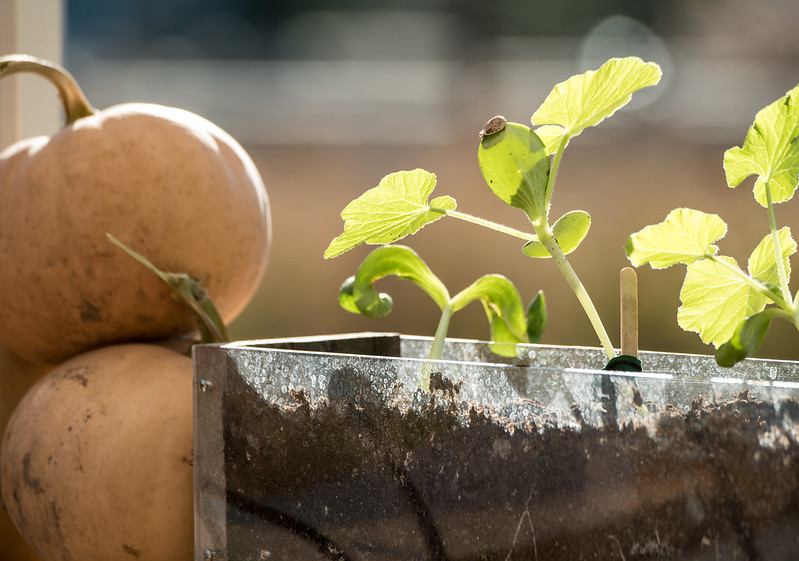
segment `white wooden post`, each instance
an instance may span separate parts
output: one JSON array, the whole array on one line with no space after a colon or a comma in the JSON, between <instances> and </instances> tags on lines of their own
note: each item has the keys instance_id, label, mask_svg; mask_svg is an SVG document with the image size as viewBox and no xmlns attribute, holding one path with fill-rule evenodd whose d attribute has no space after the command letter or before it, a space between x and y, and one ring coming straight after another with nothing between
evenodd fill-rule
<instances>
[{"instance_id":1,"label":"white wooden post","mask_svg":"<svg viewBox=\"0 0 799 561\"><path fill-rule=\"evenodd\" d=\"M61 64L63 59L64 27L63 0L0 0L0 55L19 53L29 54ZM41 77L29 75L13 75L0 79L0 151L18 139L39 135L49 135L58 130L62 119L62 111L55 88Z\"/></svg>"}]
</instances>

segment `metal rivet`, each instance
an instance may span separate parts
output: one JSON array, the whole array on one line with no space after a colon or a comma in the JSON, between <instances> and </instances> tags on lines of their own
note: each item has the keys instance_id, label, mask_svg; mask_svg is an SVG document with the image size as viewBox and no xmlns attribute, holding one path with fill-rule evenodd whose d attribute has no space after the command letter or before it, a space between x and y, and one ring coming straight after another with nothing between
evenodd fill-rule
<instances>
[{"instance_id":1,"label":"metal rivet","mask_svg":"<svg viewBox=\"0 0 799 561\"><path fill-rule=\"evenodd\" d=\"M207 549L203 552L204 558L205 559L212 560L215 556L215 552L209 549Z\"/></svg>"}]
</instances>

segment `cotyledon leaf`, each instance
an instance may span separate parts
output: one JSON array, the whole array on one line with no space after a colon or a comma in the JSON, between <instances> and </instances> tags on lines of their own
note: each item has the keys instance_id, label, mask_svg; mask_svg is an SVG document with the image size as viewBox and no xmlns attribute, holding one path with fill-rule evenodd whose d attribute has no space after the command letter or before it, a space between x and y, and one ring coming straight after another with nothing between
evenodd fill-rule
<instances>
[{"instance_id":1,"label":"cotyledon leaf","mask_svg":"<svg viewBox=\"0 0 799 561\"><path fill-rule=\"evenodd\" d=\"M446 196L428 200L436 184L436 174L420 169L401 171L386 175L377 186L367 191L347 205L341 214L344 224L344 231L330 243L324 254L325 258L336 257L363 243L378 245L392 243L416 232L426 225L439 219L445 215L443 211L456 209L456 203L453 198Z\"/></svg>"},{"instance_id":2,"label":"cotyledon leaf","mask_svg":"<svg viewBox=\"0 0 799 561\"><path fill-rule=\"evenodd\" d=\"M527 329L528 338L531 343L538 343L546 327L547 321L546 299L542 290L539 290L536 296L531 302L526 313Z\"/></svg>"},{"instance_id":3,"label":"cotyledon leaf","mask_svg":"<svg viewBox=\"0 0 799 561\"><path fill-rule=\"evenodd\" d=\"M587 212L580 210L575 210L567 213L557 220L552 227L553 234L564 255L567 255L575 250L580 244L586 236L590 228L591 221L590 216ZM523 252L530 257L539 258L546 258L551 256L544 245L539 241L532 241L525 244L523 248Z\"/></svg>"},{"instance_id":4,"label":"cotyledon leaf","mask_svg":"<svg viewBox=\"0 0 799 561\"><path fill-rule=\"evenodd\" d=\"M721 366L730 367L754 354L764 339L772 319L786 313L781 309L771 307L750 317L741 322L736 328L733 336L730 340L719 346L715 354L716 363Z\"/></svg>"},{"instance_id":5,"label":"cotyledon leaf","mask_svg":"<svg viewBox=\"0 0 799 561\"><path fill-rule=\"evenodd\" d=\"M527 320L522 300L514 284L504 276L496 274L490 274L483 276L453 297L452 302L453 312L457 311L475 300L480 300L483 305L490 327L490 346L492 351L503 356L515 356L515 345L519 343L525 343L529 341L527 331Z\"/></svg>"},{"instance_id":6,"label":"cotyledon leaf","mask_svg":"<svg viewBox=\"0 0 799 561\"><path fill-rule=\"evenodd\" d=\"M488 134L483 136L478 149L478 162L485 181L491 190L505 203L525 211L531 221L541 218L545 219L548 213L546 192L550 166L550 158L542 141L529 127L516 123L506 123L503 129L493 134Z\"/></svg>"},{"instance_id":7,"label":"cotyledon leaf","mask_svg":"<svg viewBox=\"0 0 799 561\"><path fill-rule=\"evenodd\" d=\"M405 246L383 246L372 251L363 261L354 275L345 281L340 290L339 301L343 309L355 313L360 313L367 317L374 319L386 316L392 309L392 299L388 294L376 292L373 284L383 278L391 275L412 281L429 295L442 310L448 304L450 297L445 286L415 251Z\"/></svg>"}]
</instances>

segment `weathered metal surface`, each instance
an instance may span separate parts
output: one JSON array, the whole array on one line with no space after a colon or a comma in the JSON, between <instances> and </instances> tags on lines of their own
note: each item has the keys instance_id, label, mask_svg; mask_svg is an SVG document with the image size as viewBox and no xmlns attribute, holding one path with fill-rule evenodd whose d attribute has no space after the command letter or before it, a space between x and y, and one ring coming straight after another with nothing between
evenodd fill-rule
<instances>
[{"instance_id":1,"label":"weathered metal surface","mask_svg":"<svg viewBox=\"0 0 799 561\"><path fill-rule=\"evenodd\" d=\"M195 348L195 388L196 558L240 561L272 559L543 559L558 555L579 559L744 559L783 560L799 552L799 447L797 443L799 363L749 360L733 369L718 368L711 357L641 353L644 373L600 372L605 360L601 349L524 346L513 360L496 357L481 342L450 340L443 361L426 361L430 339L363 333L353 336L248 342ZM433 372L433 393L419 391L416 382L425 367Z\"/></svg>"}]
</instances>

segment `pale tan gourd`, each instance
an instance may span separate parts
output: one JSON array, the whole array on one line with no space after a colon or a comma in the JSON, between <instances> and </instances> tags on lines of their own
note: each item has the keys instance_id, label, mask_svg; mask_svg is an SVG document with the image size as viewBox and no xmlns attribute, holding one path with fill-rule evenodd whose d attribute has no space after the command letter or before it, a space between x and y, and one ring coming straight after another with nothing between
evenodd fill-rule
<instances>
[{"instance_id":1,"label":"pale tan gourd","mask_svg":"<svg viewBox=\"0 0 799 561\"><path fill-rule=\"evenodd\" d=\"M2 345L0 345L0 454L2 450L2 436L8 421L17 405L26 393L47 371L46 367L34 365L15 356ZM26 543L13 524L4 509L0 506L0 561L40 561L40 559ZM0 498L2 495L2 484L0 480Z\"/></svg>"},{"instance_id":2,"label":"pale tan gourd","mask_svg":"<svg viewBox=\"0 0 799 561\"><path fill-rule=\"evenodd\" d=\"M62 67L24 55L0 56L0 76L23 71L36 72L55 83L65 108L66 126L51 137L23 139L0 153L0 342L27 360L54 364L89 349L114 342L162 339L192 331L195 325L191 312L171 297L168 287L106 238L107 232L152 261L160 270L187 273L199 279L227 324L246 307L263 277L270 241L269 201L260 174L246 152L230 135L202 117L180 109L145 103L120 104L101 111L92 108L73 79Z\"/></svg>"},{"instance_id":3,"label":"pale tan gourd","mask_svg":"<svg viewBox=\"0 0 799 561\"><path fill-rule=\"evenodd\" d=\"M0 481L4 506L20 533L43 561L82 560L125 561L190 561L193 557L192 359L161 346L145 344L110 345L78 356L51 370L22 398L7 426L0 455Z\"/></svg>"}]
</instances>

